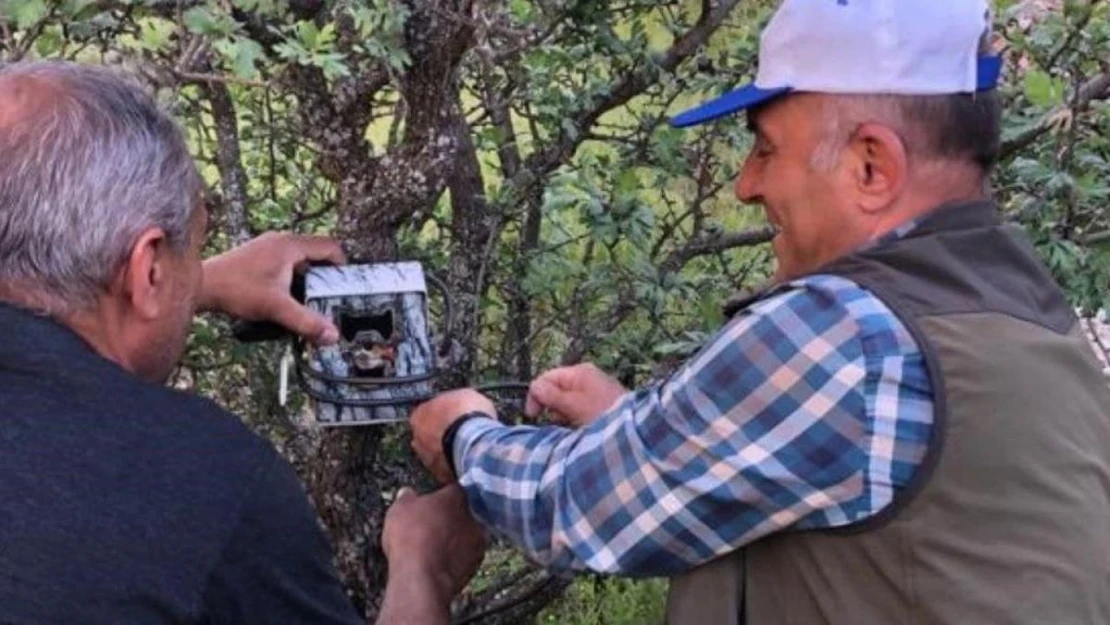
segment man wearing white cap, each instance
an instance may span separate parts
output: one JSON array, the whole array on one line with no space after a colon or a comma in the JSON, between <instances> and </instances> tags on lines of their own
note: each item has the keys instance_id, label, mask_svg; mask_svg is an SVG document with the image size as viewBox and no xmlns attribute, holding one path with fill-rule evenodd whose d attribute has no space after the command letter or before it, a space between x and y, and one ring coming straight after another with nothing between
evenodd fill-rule
<instances>
[{"instance_id":1,"label":"man wearing white cap","mask_svg":"<svg viewBox=\"0 0 1110 625\"><path fill-rule=\"evenodd\" d=\"M567 427L508 427L497 423L491 402L471 390L445 394L420 407L413 416L416 449L445 482L457 477L475 517L553 570L672 577L668 623L839 624L1110 623L1110 393L1063 294L1019 230L1005 224L985 189L998 152L1000 112L995 92L1002 62L985 51L991 16L984 0L785 0L763 34L757 82L673 118L681 128L745 111L757 140L735 183L740 200L762 204L778 232L772 243L778 267L771 287L729 305L730 321L701 351L661 383L630 392L589 365L551 370L532 382L528 410L547 409Z\"/></svg>"}]
</instances>

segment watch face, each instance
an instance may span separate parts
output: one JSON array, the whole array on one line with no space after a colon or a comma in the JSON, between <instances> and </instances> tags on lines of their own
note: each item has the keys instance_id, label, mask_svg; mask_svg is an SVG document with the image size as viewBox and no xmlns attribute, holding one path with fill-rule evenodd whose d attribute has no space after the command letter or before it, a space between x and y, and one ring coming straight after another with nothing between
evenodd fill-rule
<instances>
[{"instance_id":1,"label":"watch face","mask_svg":"<svg viewBox=\"0 0 1110 625\"><path fill-rule=\"evenodd\" d=\"M406 420L410 405L431 394L435 364L435 353L429 329L426 281L420 263L405 262L311 268L306 276L306 306L330 318L340 331L339 343L323 347L305 346L300 374L313 402L316 421L323 425L355 425Z\"/></svg>"}]
</instances>

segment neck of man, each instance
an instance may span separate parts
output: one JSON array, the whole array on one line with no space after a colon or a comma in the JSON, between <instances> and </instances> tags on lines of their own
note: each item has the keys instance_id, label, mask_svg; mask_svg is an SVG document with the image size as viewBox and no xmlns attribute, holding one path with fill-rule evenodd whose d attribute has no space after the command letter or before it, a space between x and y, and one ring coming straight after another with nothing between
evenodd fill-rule
<instances>
[{"instance_id":1,"label":"neck of man","mask_svg":"<svg viewBox=\"0 0 1110 625\"><path fill-rule=\"evenodd\" d=\"M135 344L136 337L128 329L134 326L134 321L128 318L124 309L110 297L99 297L96 306L65 315L57 319L82 337L100 356L117 364L127 371L138 374L140 367L133 355L140 353Z\"/></svg>"},{"instance_id":2,"label":"neck of man","mask_svg":"<svg viewBox=\"0 0 1110 625\"><path fill-rule=\"evenodd\" d=\"M49 318L67 327L81 338L100 356L117 364L124 369L133 373L137 371L136 364L130 356L135 351L129 348L131 341L124 330L127 326L124 311L110 296L99 296L92 306L75 307L59 302L56 297L44 294L34 288L0 284L0 301Z\"/></svg>"},{"instance_id":3,"label":"neck of man","mask_svg":"<svg viewBox=\"0 0 1110 625\"><path fill-rule=\"evenodd\" d=\"M989 195L986 181L981 171L970 165L950 165L942 167L924 168L909 184L907 189L895 203L877 219L872 238L878 238L908 222L921 217L944 205L985 200Z\"/></svg>"}]
</instances>

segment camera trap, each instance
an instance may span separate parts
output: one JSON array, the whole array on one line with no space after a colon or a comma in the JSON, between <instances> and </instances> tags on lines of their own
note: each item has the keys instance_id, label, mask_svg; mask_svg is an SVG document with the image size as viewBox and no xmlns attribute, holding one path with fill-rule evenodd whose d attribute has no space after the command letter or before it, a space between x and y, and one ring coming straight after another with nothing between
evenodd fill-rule
<instances>
[{"instance_id":1,"label":"camera trap","mask_svg":"<svg viewBox=\"0 0 1110 625\"><path fill-rule=\"evenodd\" d=\"M415 261L311 268L305 276L304 304L331 320L340 331L338 344L320 347L308 345L298 346L297 375L302 388L313 401L316 421L322 425L356 425L399 421L407 418L409 406L431 396L436 372L435 352L428 321L428 285L422 266Z\"/></svg>"},{"instance_id":2,"label":"camera trap","mask_svg":"<svg viewBox=\"0 0 1110 625\"><path fill-rule=\"evenodd\" d=\"M284 405L292 367L297 385L310 398L316 423L325 426L367 425L405 421L412 406L432 398L440 364L429 322L429 284L440 292L444 331L439 340L450 344L451 297L442 283L426 273L419 262L408 261L337 266L316 266L294 277L290 292L294 299L328 318L340 330L337 344L326 346L309 345L273 322L236 322L232 332L238 340L246 343L288 339L292 346L280 362L280 399ZM474 386L477 391L496 395L527 392L528 383L507 380ZM499 413L519 412L523 407L505 407L498 401Z\"/></svg>"}]
</instances>

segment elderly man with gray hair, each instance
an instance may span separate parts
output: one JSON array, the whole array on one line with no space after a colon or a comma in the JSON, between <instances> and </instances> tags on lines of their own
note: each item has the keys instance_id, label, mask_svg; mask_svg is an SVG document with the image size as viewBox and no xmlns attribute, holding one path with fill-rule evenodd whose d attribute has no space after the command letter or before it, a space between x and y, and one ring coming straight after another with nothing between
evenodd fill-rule
<instances>
[{"instance_id":1,"label":"elderly man with gray hair","mask_svg":"<svg viewBox=\"0 0 1110 625\"><path fill-rule=\"evenodd\" d=\"M204 263L199 256L207 224L200 179L178 128L142 89L106 69L63 63L31 63L0 67L0 623L355 623L359 620L336 578L327 544L296 475L269 444L210 402L163 385L182 353L189 324L195 310L220 310L242 318L274 320L319 343L337 339L335 327L288 296L289 283L296 266L310 260L344 261L339 245L327 238L268 234ZM424 497L404 495L389 513L384 542L391 561L391 582L379 623L445 622L447 601L482 559L482 536L464 510L460 492L452 487Z\"/></svg>"}]
</instances>

